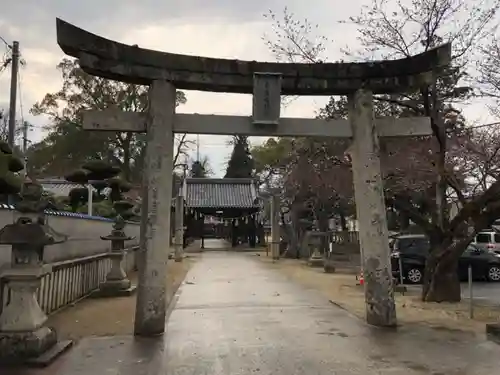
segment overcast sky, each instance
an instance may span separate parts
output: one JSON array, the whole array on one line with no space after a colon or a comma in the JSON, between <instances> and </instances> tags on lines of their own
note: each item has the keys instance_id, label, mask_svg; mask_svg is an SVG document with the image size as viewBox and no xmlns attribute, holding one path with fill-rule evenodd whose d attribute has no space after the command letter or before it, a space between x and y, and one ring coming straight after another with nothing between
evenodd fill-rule
<instances>
[{"instance_id":1,"label":"overcast sky","mask_svg":"<svg viewBox=\"0 0 500 375\"><path fill-rule=\"evenodd\" d=\"M129 44L137 44L141 47L172 52L217 57L273 61L273 57L262 40L263 34L272 32L270 23L262 15L271 9L279 13L286 6L301 18L306 18L319 25L319 32L334 41L328 48L327 57L331 60L340 58L339 48L348 43L355 47L356 31L337 24L337 21L358 13L362 4L369 0L353 0L346 2L337 2L329 0L315 0L313 8L310 1L298 0L262 0L244 1L222 0L89 0L82 2L63 0L2 0L2 11L0 15L0 36L10 43L13 39L20 41L22 54L28 65L21 70L21 90L17 116L23 114L25 118L39 127L46 123L46 119L29 116L29 110L33 103L42 99L45 93L57 91L62 83L55 66L64 56L56 43L55 18L59 17L78 26L105 37ZM218 94L186 91L188 103L179 108L179 112L251 115L251 97L243 95ZM209 156L213 168L219 175L223 174L227 158L231 150L226 143L227 137L201 136L200 153ZM311 117L326 102L325 98L310 97L297 99L282 109L282 116L301 117ZM4 71L0 76L0 106L5 107L9 100L9 71ZM474 121L487 121L486 112L480 104L467 107L466 114ZM38 128L29 134L32 141L40 140L43 135ZM255 144L262 141L256 138L251 140ZM0 53L4 53L4 46L0 45Z\"/></svg>"}]
</instances>

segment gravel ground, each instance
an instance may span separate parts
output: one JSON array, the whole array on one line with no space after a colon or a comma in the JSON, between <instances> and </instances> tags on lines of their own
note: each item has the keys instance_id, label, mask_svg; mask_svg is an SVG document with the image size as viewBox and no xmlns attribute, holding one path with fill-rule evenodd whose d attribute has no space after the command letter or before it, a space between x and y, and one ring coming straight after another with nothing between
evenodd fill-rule
<instances>
[{"instance_id":1,"label":"gravel ground","mask_svg":"<svg viewBox=\"0 0 500 375\"><path fill-rule=\"evenodd\" d=\"M131 334L133 331L133 324L135 311L136 295L127 297L107 298L98 299L88 298L81 301L71 307L61 310L60 312L50 316L47 325L55 328L60 338L77 340L83 337L90 336L101 336L122 335ZM192 257L186 259L181 263L177 263L173 261L169 261L167 265L167 275L168 285L172 286L169 292L173 295L183 280L193 261ZM135 273L130 275L132 283L136 285L137 274Z\"/></svg>"},{"instance_id":2,"label":"gravel ground","mask_svg":"<svg viewBox=\"0 0 500 375\"><path fill-rule=\"evenodd\" d=\"M465 300L460 303L424 303L420 301L418 289L412 288L410 292L404 294L396 293L397 316L400 323L416 323L456 330L470 331L478 333L485 333L485 323L500 322L500 306L483 305L475 301L474 314L474 319L469 319L469 305ZM290 278L301 283L306 286L319 291L334 304L338 305L364 320L365 310L363 288L356 285L356 275L340 273L328 274L324 273L322 268L310 268L303 261L284 259L274 263L262 253L260 259L276 270L284 273Z\"/></svg>"}]
</instances>

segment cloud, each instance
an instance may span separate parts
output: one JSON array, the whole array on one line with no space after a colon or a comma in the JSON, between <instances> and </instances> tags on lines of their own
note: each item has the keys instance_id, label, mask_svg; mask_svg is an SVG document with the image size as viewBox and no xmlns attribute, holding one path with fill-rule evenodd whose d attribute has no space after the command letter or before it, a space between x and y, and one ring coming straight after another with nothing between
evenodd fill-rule
<instances>
[{"instance_id":1,"label":"cloud","mask_svg":"<svg viewBox=\"0 0 500 375\"><path fill-rule=\"evenodd\" d=\"M24 109L18 108L18 115L40 127L29 136L34 141L41 139L43 135L39 128L46 123L46 118L29 116L28 109L37 101L41 100L46 93L57 91L61 86L60 74L55 67L64 56L56 44L55 18L60 17L90 31L108 38L131 44L137 44L142 47L178 53L253 60L274 60L261 38L263 34L269 31L269 23L261 16L270 9L279 11L287 5L301 14L324 15L316 8L303 13L304 2L298 1L271 0L248 2L236 2L228 0L213 0L208 8L203 0L162 1L146 0L140 1L98 1L92 0L81 3L51 0L47 1L24 0L12 3L0 17L0 35L9 41L19 39L23 58L28 62L21 70L21 87L20 98ZM180 112L249 115L251 111L251 95L223 94L187 91L188 103L180 108ZM201 138L201 152L210 156L214 169L220 174L224 168L225 161L231 149L226 145L227 137L206 136ZM283 116L313 116L317 108L325 102L325 98L300 98L282 110ZM5 72L0 75L0 101L9 101L9 74ZM253 143L259 143L263 140L255 139Z\"/></svg>"},{"instance_id":2,"label":"cloud","mask_svg":"<svg viewBox=\"0 0 500 375\"><path fill-rule=\"evenodd\" d=\"M263 0L245 1L223 0L143 0L88 0L84 2L61 0L5 0L9 4L3 8L0 17L0 35L8 41L19 40L23 57L28 64L21 70L21 84L20 101L23 105L23 117L40 127L46 123L46 119L42 117L33 118L28 112L29 108L47 93L57 91L61 86L60 74L55 67L64 56L56 43L55 18L59 17L78 26L108 38L142 47L180 53L219 57L269 61L274 59L261 38L266 33L272 33L271 24L262 16L271 9L279 13L286 6L300 18L306 18L319 25L318 34L328 36L332 42L327 47L329 60L341 59L339 48L347 45L356 50L356 30L349 26L339 25L337 21L359 12L361 5L370 0L352 0L342 4L328 0L316 0L313 7L310 2L299 0ZM250 115L251 111L251 97L247 95L207 93L187 91L188 103L179 108L179 112ZM203 136L200 151L211 158L212 165L219 175L223 173L225 161L231 150L226 144L227 137ZM301 97L282 109L282 116L305 117L314 116L316 112L328 99L323 97ZM9 102L9 73L5 70L0 76L0 102ZM478 105L470 107L466 114L483 117L485 111ZM40 129L29 134L33 141L39 140L43 135ZM0 56L4 49L0 44ZM259 142L263 139L256 139L252 142Z\"/></svg>"}]
</instances>

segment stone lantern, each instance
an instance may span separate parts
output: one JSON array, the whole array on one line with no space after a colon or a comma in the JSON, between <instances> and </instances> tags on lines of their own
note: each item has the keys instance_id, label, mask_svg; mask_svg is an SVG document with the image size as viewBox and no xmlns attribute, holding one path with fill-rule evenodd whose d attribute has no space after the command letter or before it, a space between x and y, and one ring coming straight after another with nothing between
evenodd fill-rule
<instances>
[{"instance_id":1,"label":"stone lantern","mask_svg":"<svg viewBox=\"0 0 500 375\"><path fill-rule=\"evenodd\" d=\"M71 341L57 342L57 336L54 330L46 326L47 316L41 308L37 300L36 294L41 285L41 278L51 272L51 266L43 263L43 254L45 246L60 243L66 241L66 236L56 233L46 222L44 211L49 203L42 199L43 189L41 185L28 181L19 186L19 177L13 174L21 169L16 163L15 158L5 144L0 141L0 192L4 194L13 194L20 191L20 200L15 204L17 217L12 224L8 224L0 230L0 245L10 245L12 249L12 258L11 265L0 273L0 277L4 280L10 294L9 303L3 307L0 317L0 363L21 363L43 361L49 361L71 345Z\"/></svg>"},{"instance_id":2,"label":"stone lantern","mask_svg":"<svg viewBox=\"0 0 500 375\"><path fill-rule=\"evenodd\" d=\"M106 277L105 282L100 284L99 289L90 296L95 297L99 297L122 296L129 295L135 291L123 268L123 263L125 252L125 242L134 239L134 237L127 236L124 231L127 220L136 215L133 210L134 204L123 199L123 193L129 191L131 187L129 183L116 176L120 174L120 169L111 165L103 160L93 160L83 165L82 168L75 171L66 177L68 181L81 184L91 184L97 191L96 197L92 199L98 202L104 199L102 192L108 188L108 198L112 203L115 219L111 233L105 236L101 236L101 239L111 242L111 250L109 256L111 263L111 268ZM75 207L86 201L87 189L79 188L75 188L70 193L70 200L74 201Z\"/></svg>"},{"instance_id":3,"label":"stone lantern","mask_svg":"<svg viewBox=\"0 0 500 375\"><path fill-rule=\"evenodd\" d=\"M133 240L136 237L127 236L124 231L126 224L125 217L130 217L133 204L122 200L114 202L113 206L117 214L111 233L106 236L102 236L101 239L111 241L111 250L109 254L111 262L111 268L106 277L106 281L100 285L99 290L92 295L96 297L119 296L125 296L130 295L135 291L136 287L131 285L131 282L128 278L126 273L123 268L123 262L125 254L125 241Z\"/></svg>"}]
</instances>

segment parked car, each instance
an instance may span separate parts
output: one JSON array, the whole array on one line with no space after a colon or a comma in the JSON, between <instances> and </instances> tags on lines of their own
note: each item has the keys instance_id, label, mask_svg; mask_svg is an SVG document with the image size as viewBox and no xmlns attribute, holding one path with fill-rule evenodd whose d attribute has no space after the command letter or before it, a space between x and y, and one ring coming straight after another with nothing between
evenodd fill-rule
<instances>
[{"instance_id":1,"label":"parked car","mask_svg":"<svg viewBox=\"0 0 500 375\"><path fill-rule=\"evenodd\" d=\"M475 245L480 248L485 249L492 250L496 252L500 253L500 232L493 230L486 231L482 231L477 234L472 242Z\"/></svg>"},{"instance_id":2,"label":"parked car","mask_svg":"<svg viewBox=\"0 0 500 375\"><path fill-rule=\"evenodd\" d=\"M423 274L425 267L425 263L429 253L430 247L430 243L428 239L425 235L411 234L406 235L400 235L394 236L390 242L391 250L391 264L393 276L400 281L399 268L400 263L402 263L404 281L414 284L422 283L423 278Z\"/></svg>"},{"instance_id":3,"label":"parked car","mask_svg":"<svg viewBox=\"0 0 500 375\"><path fill-rule=\"evenodd\" d=\"M425 235L411 234L413 235L402 235L394 237L391 243L391 262L393 277L400 279L399 268L400 262L402 265L404 282L419 285L423 280L426 260L429 254L430 247L430 243L428 239ZM494 282L500 282L500 254L488 248L482 248L474 244L470 244L460 258L457 272L461 280L467 279L469 264L472 268L472 274L475 279L484 279Z\"/></svg>"},{"instance_id":4,"label":"parked car","mask_svg":"<svg viewBox=\"0 0 500 375\"><path fill-rule=\"evenodd\" d=\"M459 259L459 275L462 280L467 279L469 266L471 266L473 278L487 279L487 281L498 282L500 281L500 254L490 249L484 249L473 244L470 244Z\"/></svg>"}]
</instances>

